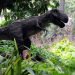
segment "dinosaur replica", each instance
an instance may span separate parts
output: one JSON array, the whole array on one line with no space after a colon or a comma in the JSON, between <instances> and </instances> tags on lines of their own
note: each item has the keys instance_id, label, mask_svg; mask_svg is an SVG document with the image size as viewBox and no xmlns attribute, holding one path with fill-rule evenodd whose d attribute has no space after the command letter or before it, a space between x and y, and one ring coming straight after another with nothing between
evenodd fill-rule
<instances>
[{"instance_id":1,"label":"dinosaur replica","mask_svg":"<svg viewBox=\"0 0 75 75\"><path fill-rule=\"evenodd\" d=\"M16 20L16 21L10 24L6 27L2 28L0 28L0 40L14 40L15 37L18 46L19 54L24 58L28 57L27 56L27 49L30 48L31 42L29 38L30 36L36 34L41 31L43 30L47 30L45 29L49 24L47 23L52 23L60 27L61 28L63 28L68 21L68 16L64 13L57 9L53 9L49 11L48 11L45 13L39 16L34 16L27 19L20 20Z\"/></svg>"}]
</instances>

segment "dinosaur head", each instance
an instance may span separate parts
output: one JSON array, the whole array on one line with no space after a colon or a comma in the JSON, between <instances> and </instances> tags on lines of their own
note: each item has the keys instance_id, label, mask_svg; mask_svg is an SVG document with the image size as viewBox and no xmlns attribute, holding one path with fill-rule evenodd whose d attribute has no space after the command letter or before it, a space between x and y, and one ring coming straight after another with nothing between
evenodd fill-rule
<instances>
[{"instance_id":1,"label":"dinosaur head","mask_svg":"<svg viewBox=\"0 0 75 75\"><path fill-rule=\"evenodd\" d=\"M50 19L51 23L52 23L60 27L61 28L63 28L65 25L66 22L67 24L68 20L68 16L64 13L57 9L52 9L50 12Z\"/></svg>"}]
</instances>

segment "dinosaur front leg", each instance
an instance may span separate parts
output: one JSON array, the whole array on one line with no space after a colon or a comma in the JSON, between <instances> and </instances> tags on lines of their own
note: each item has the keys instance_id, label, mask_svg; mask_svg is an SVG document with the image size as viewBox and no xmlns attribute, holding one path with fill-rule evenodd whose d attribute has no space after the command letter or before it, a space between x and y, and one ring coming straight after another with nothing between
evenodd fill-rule
<instances>
[{"instance_id":1,"label":"dinosaur front leg","mask_svg":"<svg viewBox=\"0 0 75 75\"><path fill-rule=\"evenodd\" d=\"M39 24L38 18L36 21L36 27L44 31L46 31L46 29L41 27Z\"/></svg>"},{"instance_id":2,"label":"dinosaur front leg","mask_svg":"<svg viewBox=\"0 0 75 75\"><path fill-rule=\"evenodd\" d=\"M46 30L46 29L41 27L39 24L38 19L36 21L36 27L46 32L45 35L46 36L48 32L48 30Z\"/></svg>"}]
</instances>

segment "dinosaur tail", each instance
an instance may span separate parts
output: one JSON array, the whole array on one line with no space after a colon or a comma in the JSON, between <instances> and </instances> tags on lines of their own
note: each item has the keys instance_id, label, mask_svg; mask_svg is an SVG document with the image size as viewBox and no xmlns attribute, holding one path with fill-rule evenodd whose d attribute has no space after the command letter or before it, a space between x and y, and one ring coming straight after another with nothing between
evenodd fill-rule
<instances>
[{"instance_id":1,"label":"dinosaur tail","mask_svg":"<svg viewBox=\"0 0 75 75\"><path fill-rule=\"evenodd\" d=\"M3 34L4 30L3 28L0 28L0 36Z\"/></svg>"},{"instance_id":2,"label":"dinosaur tail","mask_svg":"<svg viewBox=\"0 0 75 75\"><path fill-rule=\"evenodd\" d=\"M7 28L0 28L0 40L8 40L9 38L7 34Z\"/></svg>"}]
</instances>

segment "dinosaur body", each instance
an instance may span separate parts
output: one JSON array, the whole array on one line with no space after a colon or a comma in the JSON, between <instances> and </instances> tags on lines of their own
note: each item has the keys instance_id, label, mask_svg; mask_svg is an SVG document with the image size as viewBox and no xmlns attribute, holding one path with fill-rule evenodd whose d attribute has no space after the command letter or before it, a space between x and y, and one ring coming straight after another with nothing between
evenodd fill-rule
<instances>
[{"instance_id":1,"label":"dinosaur body","mask_svg":"<svg viewBox=\"0 0 75 75\"><path fill-rule=\"evenodd\" d=\"M34 16L30 18L23 20L18 20L12 23L5 28L0 29L0 39L3 40L13 40L15 38L17 42L19 50L19 53L22 53L23 50L27 48L24 47L24 45L28 47L30 47L31 43L30 38L29 40L29 36L36 34L41 31L46 29L44 28L47 27L48 24L46 23L52 23L60 27L61 28L62 28L66 25L63 23L67 23L68 21L68 16L65 14L61 12L57 9L53 9L53 10L47 12L39 16Z\"/></svg>"}]
</instances>

